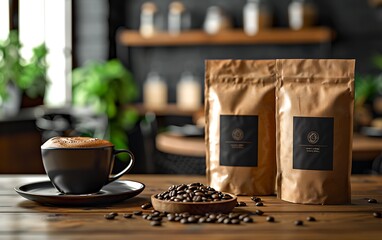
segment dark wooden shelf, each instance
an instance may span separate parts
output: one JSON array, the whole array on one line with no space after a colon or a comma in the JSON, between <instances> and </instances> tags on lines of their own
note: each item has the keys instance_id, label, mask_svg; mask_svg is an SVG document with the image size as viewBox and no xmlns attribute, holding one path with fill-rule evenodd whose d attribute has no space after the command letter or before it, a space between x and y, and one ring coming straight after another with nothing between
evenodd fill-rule
<instances>
[{"instance_id":1,"label":"dark wooden shelf","mask_svg":"<svg viewBox=\"0 0 382 240\"><path fill-rule=\"evenodd\" d=\"M165 32L157 33L150 37L143 37L137 30L121 30L118 35L118 38L121 44L132 47L167 46L207 45L230 45L253 44L309 44L330 42L334 37L334 33L330 28L324 27L314 27L295 31L288 28L273 28L260 31L254 36L247 35L240 29L227 30L215 35L210 35L200 30L187 31L175 36Z\"/></svg>"}]
</instances>

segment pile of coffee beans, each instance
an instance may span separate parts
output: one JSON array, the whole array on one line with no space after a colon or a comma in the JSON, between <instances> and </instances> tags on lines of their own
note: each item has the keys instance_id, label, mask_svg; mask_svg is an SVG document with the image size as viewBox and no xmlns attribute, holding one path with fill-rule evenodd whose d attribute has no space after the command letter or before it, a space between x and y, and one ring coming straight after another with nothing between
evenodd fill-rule
<instances>
[{"instance_id":1,"label":"pile of coffee beans","mask_svg":"<svg viewBox=\"0 0 382 240\"><path fill-rule=\"evenodd\" d=\"M171 185L168 190L161 193L155 195L155 198L161 200L177 202L209 202L227 200L232 199L231 195L220 192L209 186L206 186L200 183L192 183L188 184Z\"/></svg>"},{"instance_id":2,"label":"pile of coffee beans","mask_svg":"<svg viewBox=\"0 0 382 240\"><path fill-rule=\"evenodd\" d=\"M171 213L161 212L153 210L150 214L143 214L142 217L143 219L151 221L151 225L156 226L161 226L156 222L161 222L165 220L172 222L179 222L183 224L211 223L230 224L250 223L254 222L250 214L244 213L231 213L227 214L215 213L209 213L202 215L194 215L187 212L181 213Z\"/></svg>"}]
</instances>

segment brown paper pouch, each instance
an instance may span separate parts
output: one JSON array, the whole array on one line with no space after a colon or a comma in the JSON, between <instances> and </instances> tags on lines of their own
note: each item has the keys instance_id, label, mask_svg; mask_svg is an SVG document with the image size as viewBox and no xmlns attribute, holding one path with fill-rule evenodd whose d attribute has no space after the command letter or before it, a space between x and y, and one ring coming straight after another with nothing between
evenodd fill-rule
<instances>
[{"instance_id":1,"label":"brown paper pouch","mask_svg":"<svg viewBox=\"0 0 382 240\"><path fill-rule=\"evenodd\" d=\"M206 171L209 185L220 191L228 192L240 195L269 195L274 193L276 168L275 151L275 60L206 60L205 89L206 143Z\"/></svg>"},{"instance_id":2,"label":"brown paper pouch","mask_svg":"<svg viewBox=\"0 0 382 240\"><path fill-rule=\"evenodd\" d=\"M351 172L354 92L354 76L355 60L300 60L294 59L292 60L277 60L276 123L277 179L277 187L278 197L283 200L295 203L314 204L344 204L351 202L350 196L351 190L349 181Z\"/></svg>"}]
</instances>

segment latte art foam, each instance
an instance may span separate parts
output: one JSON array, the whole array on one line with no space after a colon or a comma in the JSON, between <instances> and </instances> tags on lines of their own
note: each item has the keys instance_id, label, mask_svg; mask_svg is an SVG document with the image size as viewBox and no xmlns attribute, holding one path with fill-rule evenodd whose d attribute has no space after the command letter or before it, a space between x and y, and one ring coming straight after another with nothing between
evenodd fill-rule
<instances>
[{"instance_id":1,"label":"latte art foam","mask_svg":"<svg viewBox=\"0 0 382 240\"><path fill-rule=\"evenodd\" d=\"M53 137L45 142L41 147L42 149L53 148L87 148L102 147L106 147L113 146L113 144L106 140L96 138L86 137Z\"/></svg>"}]
</instances>

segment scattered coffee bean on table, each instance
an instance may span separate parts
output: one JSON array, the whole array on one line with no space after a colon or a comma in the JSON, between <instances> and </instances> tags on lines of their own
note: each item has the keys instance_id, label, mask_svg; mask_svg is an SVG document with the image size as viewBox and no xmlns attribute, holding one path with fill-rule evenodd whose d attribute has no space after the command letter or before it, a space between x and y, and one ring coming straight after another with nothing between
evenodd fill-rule
<instances>
[{"instance_id":1,"label":"scattered coffee bean on table","mask_svg":"<svg viewBox=\"0 0 382 240\"><path fill-rule=\"evenodd\" d=\"M242 220L246 217L249 217L249 214L240 214L238 218L241 220Z\"/></svg>"},{"instance_id":2,"label":"scattered coffee bean on table","mask_svg":"<svg viewBox=\"0 0 382 240\"><path fill-rule=\"evenodd\" d=\"M234 224L240 224L241 221L238 219L231 219L231 223Z\"/></svg>"},{"instance_id":3,"label":"scattered coffee bean on table","mask_svg":"<svg viewBox=\"0 0 382 240\"><path fill-rule=\"evenodd\" d=\"M127 213L122 216L125 218L132 218L133 214L129 213Z\"/></svg>"},{"instance_id":4,"label":"scattered coffee bean on table","mask_svg":"<svg viewBox=\"0 0 382 240\"><path fill-rule=\"evenodd\" d=\"M112 213L107 213L109 214L105 214L104 217L105 219L110 220L114 220L116 216L117 215L115 215Z\"/></svg>"},{"instance_id":5,"label":"scattered coffee bean on table","mask_svg":"<svg viewBox=\"0 0 382 240\"><path fill-rule=\"evenodd\" d=\"M293 223L297 226L302 226L303 225L303 221L301 220L297 220Z\"/></svg>"},{"instance_id":6,"label":"scattered coffee bean on table","mask_svg":"<svg viewBox=\"0 0 382 240\"><path fill-rule=\"evenodd\" d=\"M185 224L189 223L188 222L186 218L182 218L180 221L180 223Z\"/></svg>"},{"instance_id":7,"label":"scattered coffee bean on table","mask_svg":"<svg viewBox=\"0 0 382 240\"><path fill-rule=\"evenodd\" d=\"M254 205L259 206L264 206L263 202L258 202Z\"/></svg>"},{"instance_id":8,"label":"scattered coffee bean on table","mask_svg":"<svg viewBox=\"0 0 382 240\"><path fill-rule=\"evenodd\" d=\"M261 198L254 196L252 196L251 199L252 201L257 202L261 202L262 201Z\"/></svg>"},{"instance_id":9,"label":"scattered coffee bean on table","mask_svg":"<svg viewBox=\"0 0 382 240\"><path fill-rule=\"evenodd\" d=\"M142 215L143 212L141 211L134 211L133 214L136 215Z\"/></svg>"},{"instance_id":10,"label":"scattered coffee bean on table","mask_svg":"<svg viewBox=\"0 0 382 240\"><path fill-rule=\"evenodd\" d=\"M305 219L308 221L313 222L317 220L313 217L311 216L309 216Z\"/></svg>"},{"instance_id":11,"label":"scattered coffee bean on table","mask_svg":"<svg viewBox=\"0 0 382 240\"><path fill-rule=\"evenodd\" d=\"M374 212L373 215L375 218L382 218L382 213L380 212Z\"/></svg>"},{"instance_id":12,"label":"scattered coffee bean on table","mask_svg":"<svg viewBox=\"0 0 382 240\"><path fill-rule=\"evenodd\" d=\"M162 225L161 221L152 221L150 222L151 226L161 226Z\"/></svg>"},{"instance_id":13,"label":"scattered coffee bean on table","mask_svg":"<svg viewBox=\"0 0 382 240\"><path fill-rule=\"evenodd\" d=\"M252 223L253 221L254 220L250 217L245 217L244 219L243 217L243 222L248 223Z\"/></svg>"},{"instance_id":14,"label":"scattered coffee bean on table","mask_svg":"<svg viewBox=\"0 0 382 240\"><path fill-rule=\"evenodd\" d=\"M168 190L161 193L155 195L154 197L160 200L179 202L208 202L228 200L232 199L231 195L217 191L213 188L209 186L204 185L200 183L191 183L189 184L185 184L173 185L168 188Z\"/></svg>"},{"instance_id":15,"label":"scattered coffee bean on table","mask_svg":"<svg viewBox=\"0 0 382 240\"><path fill-rule=\"evenodd\" d=\"M240 202L237 202L236 206L239 207L247 206L248 205L244 202L242 201L238 201Z\"/></svg>"},{"instance_id":16,"label":"scattered coffee bean on table","mask_svg":"<svg viewBox=\"0 0 382 240\"><path fill-rule=\"evenodd\" d=\"M266 221L269 222L275 222L275 220L273 216L267 216Z\"/></svg>"},{"instance_id":17,"label":"scattered coffee bean on table","mask_svg":"<svg viewBox=\"0 0 382 240\"><path fill-rule=\"evenodd\" d=\"M265 213L261 210L257 209L255 212L256 216L257 215L261 216Z\"/></svg>"},{"instance_id":18,"label":"scattered coffee bean on table","mask_svg":"<svg viewBox=\"0 0 382 240\"><path fill-rule=\"evenodd\" d=\"M146 203L142 205L141 208L145 210L151 208L152 206L152 204L150 203Z\"/></svg>"},{"instance_id":19,"label":"scattered coffee bean on table","mask_svg":"<svg viewBox=\"0 0 382 240\"><path fill-rule=\"evenodd\" d=\"M368 203L377 203L377 200L372 198L370 198L369 200L368 198Z\"/></svg>"}]
</instances>

